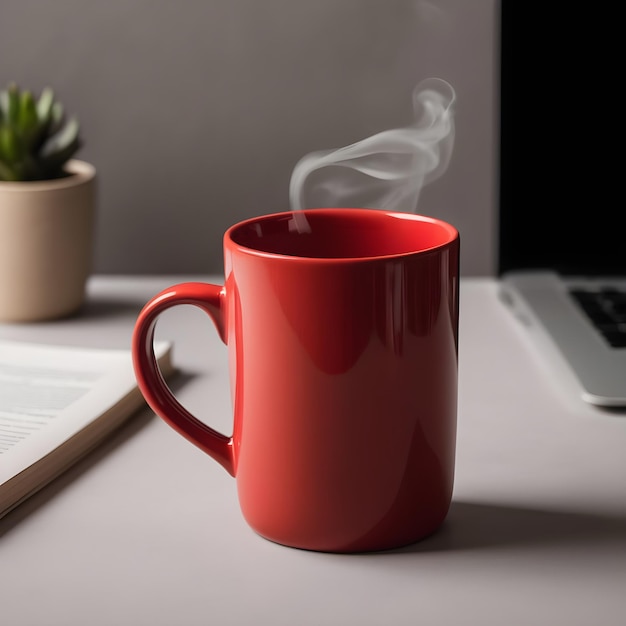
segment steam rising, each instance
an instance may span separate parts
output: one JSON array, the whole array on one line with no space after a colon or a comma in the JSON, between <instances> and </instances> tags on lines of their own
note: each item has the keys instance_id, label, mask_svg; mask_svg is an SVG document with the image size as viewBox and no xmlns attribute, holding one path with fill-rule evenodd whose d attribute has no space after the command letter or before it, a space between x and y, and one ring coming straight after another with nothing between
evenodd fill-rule
<instances>
[{"instance_id":1,"label":"steam rising","mask_svg":"<svg viewBox=\"0 0 626 626\"><path fill-rule=\"evenodd\" d=\"M454 89L444 80L431 78L418 83L413 92L414 123L406 127L384 131L342 148L308 153L295 165L290 182L289 195L290 206L294 213L293 226L299 232L307 232L309 228L306 218L299 211L304 208L325 206L374 208L402 212L415 212L422 186L441 176L448 167L454 141L453 107L455 99Z\"/></svg>"}]
</instances>

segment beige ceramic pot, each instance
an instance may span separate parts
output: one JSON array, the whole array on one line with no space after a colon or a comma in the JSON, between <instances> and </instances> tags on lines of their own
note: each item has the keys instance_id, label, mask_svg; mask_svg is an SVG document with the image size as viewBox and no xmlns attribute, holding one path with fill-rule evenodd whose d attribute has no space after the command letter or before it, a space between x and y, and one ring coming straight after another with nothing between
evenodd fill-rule
<instances>
[{"instance_id":1,"label":"beige ceramic pot","mask_svg":"<svg viewBox=\"0 0 626 626\"><path fill-rule=\"evenodd\" d=\"M0 322L30 322L50 320L72 314L82 305L85 295L86 282L92 267L95 212L95 168L87 162L71 159L66 168L70 175L62 179L28 182L0 182Z\"/></svg>"}]
</instances>

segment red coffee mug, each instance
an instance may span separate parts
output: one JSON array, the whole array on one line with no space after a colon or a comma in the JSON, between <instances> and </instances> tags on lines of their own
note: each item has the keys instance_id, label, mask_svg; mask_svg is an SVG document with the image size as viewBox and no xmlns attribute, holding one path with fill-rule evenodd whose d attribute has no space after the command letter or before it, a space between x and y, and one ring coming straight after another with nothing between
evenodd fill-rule
<instances>
[{"instance_id":1,"label":"red coffee mug","mask_svg":"<svg viewBox=\"0 0 626 626\"><path fill-rule=\"evenodd\" d=\"M292 547L331 552L377 551L413 543L436 530L447 515L452 495L456 439L459 237L457 230L446 222L428 217L370 209L307 209L296 217L290 212L253 218L231 227L224 236L225 284L184 283L168 288L149 301L138 317L131 345L137 382L147 402L160 417L222 465L236 480L241 511L251 528L265 538ZM161 312L178 304L195 304L209 315L228 348L234 416L232 437L218 432L188 412L172 394L160 374L153 351L154 327ZM298 222L308 224L305 231L295 227Z\"/></svg>"}]
</instances>

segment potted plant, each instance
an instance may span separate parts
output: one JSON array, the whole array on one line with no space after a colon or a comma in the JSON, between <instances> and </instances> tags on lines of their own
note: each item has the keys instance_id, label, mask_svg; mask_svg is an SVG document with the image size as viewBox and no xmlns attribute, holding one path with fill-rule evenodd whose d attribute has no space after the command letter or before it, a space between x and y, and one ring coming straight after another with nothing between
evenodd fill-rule
<instances>
[{"instance_id":1,"label":"potted plant","mask_svg":"<svg viewBox=\"0 0 626 626\"><path fill-rule=\"evenodd\" d=\"M73 157L82 145L77 118L66 119L63 107L50 88L44 89L36 100L31 92L11 84L0 92L0 322L25 322L49 320L66 316L78 310L84 301L86 282L91 270L95 211L95 169L91 164Z\"/></svg>"}]
</instances>

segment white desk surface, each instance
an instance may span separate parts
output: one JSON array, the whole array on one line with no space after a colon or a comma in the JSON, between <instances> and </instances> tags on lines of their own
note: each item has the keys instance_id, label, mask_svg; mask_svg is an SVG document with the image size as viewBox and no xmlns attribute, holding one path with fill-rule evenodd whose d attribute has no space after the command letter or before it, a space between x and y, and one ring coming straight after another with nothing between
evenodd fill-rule
<instances>
[{"instance_id":1,"label":"white desk surface","mask_svg":"<svg viewBox=\"0 0 626 626\"><path fill-rule=\"evenodd\" d=\"M516 625L619 626L626 624L626 413L607 413L563 398L550 379L521 328L496 297L496 283L490 279L464 279L461 286L460 377L456 481L452 507L445 525L430 539L398 551L365 555L336 555L301 551L269 543L249 529L239 514L234 478L146 409L94 453L0 521L0 624L10 626L131 626L259 625L292 626ZM189 278L221 282L218 277L97 277L90 280L88 303L79 317L54 323L30 325L0 325L0 339L128 348L133 325L141 305L163 287ZM187 305L163 314L156 336L175 340L174 359L183 372L174 385L181 401L215 427L228 434L231 422L225 350L206 315Z\"/></svg>"}]
</instances>

